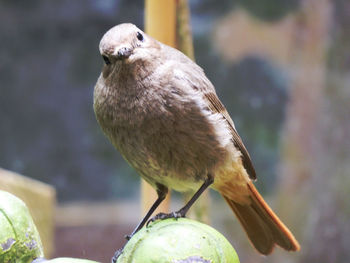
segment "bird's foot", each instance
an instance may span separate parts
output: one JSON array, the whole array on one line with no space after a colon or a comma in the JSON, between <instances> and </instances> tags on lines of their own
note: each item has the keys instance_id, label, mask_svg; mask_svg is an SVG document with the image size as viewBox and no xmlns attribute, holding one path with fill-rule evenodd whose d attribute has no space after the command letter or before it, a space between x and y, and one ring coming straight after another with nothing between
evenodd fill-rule
<instances>
[{"instance_id":1,"label":"bird's foot","mask_svg":"<svg viewBox=\"0 0 350 263\"><path fill-rule=\"evenodd\" d=\"M118 258L119 258L119 257L123 252L124 247L120 248L122 249L117 250L112 258L112 262L111 260L112 263L116 263Z\"/></svg>"},{"instance_id":2,"label":"bird's foot","mask_svg":"<svg viewBox=\"0 0 350 263\"><path fill-rule=\"evenodd\" d=\"M180 211L169 213L159 213L147 221L146 227L148 227L150 223L151 223L157 220L162 220L170 218L174 218L176 219L180 218L185 217L185 214L182 213L180 209Z\"/></svg>"}]
</instances>

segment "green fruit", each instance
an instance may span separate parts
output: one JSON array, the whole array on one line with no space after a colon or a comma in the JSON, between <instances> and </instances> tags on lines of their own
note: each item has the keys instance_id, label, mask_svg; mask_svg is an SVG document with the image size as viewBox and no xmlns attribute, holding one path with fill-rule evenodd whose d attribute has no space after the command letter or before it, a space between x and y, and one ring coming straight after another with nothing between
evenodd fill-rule
<instances>
[{"instance_id":1,"label":"green fruit","mask_svg":"<svg viewBox=\"0 0 350 263\"><path fill-rule=\"evenodd\" d=\"M54 259L45 261L42 263L99 263L95 261L85 260L87 259L68 258L56 258Z\"/></svg>"},{"instance_id":2,"label":"green fruit","mask_svg":"<svg viewBox=\"0 0 350 263\"><path fill-rule=\"evenodd\" d=\"M117 263L189 263L193 262L200 263L239 263L238 257L234 249L222 234L207 225L189 219L181 218L179 219L169 219L157 221L142 229L127 243L122 254L118 259Z\"/></svg>"},{"instance_id":3,"label":"green fruit","mask_svg":"<svg viewBox=\"0 0 350 263\"><path fill-rule=\"evenodd\" d=\"M43 257L43 250L39 234L27 208L23 201L8 192L0 191L0 263L30 263L36 258Z\"/></svg>"}]
</instances>

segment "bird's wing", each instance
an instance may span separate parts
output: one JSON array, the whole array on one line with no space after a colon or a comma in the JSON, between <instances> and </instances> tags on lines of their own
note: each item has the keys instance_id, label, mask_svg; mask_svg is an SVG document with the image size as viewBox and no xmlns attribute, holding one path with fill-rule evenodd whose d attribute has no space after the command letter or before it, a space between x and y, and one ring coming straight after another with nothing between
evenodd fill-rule
<instances>
[{"instance_id":1,"label":"bird's wing","mask_svg":"<svg viewBox=\"0 0 350 263\"><path fill-rule=\"evenodd\" d=\"M219 113L222 115L229 125L231 131L232 137L235 147L236 147L241 151L242 155L242 160L244 167L249 175L250 179L255 180L256 178L256 173L251 160L250 156L239 135L236 130L233 122L227 111L215 93L216 92L207 92L209 93L205 93L205 99L207 100L209 108L214 112Z\"/></svg>"},{"instance_id":2,"label":"bird's wing","mask_svg":"<svg viewBox=\"0 0 350 263\"><path fill-rule=\"evenodd\" d=\"M217 96L214 87L208 79L205 74L202 68L182 53L177 50L167 46L163 45L162 46L164 50L164 55L168 56L167 59L175 61L176 66L180 62L182 67L178 67L183 73L181 77L187 79L192 87L196 85L196 88L201 90L204 94L204 98L207 102L210 109L215 113L220 113L229 125L235 147L236 147L241 151L242 155L242 159L243 165L249 175L250 179L255 180L256 178L256 173L251 160L250 156L239 135L236 130L233 122L226 109Z\"/></svg>"}]
</instances>

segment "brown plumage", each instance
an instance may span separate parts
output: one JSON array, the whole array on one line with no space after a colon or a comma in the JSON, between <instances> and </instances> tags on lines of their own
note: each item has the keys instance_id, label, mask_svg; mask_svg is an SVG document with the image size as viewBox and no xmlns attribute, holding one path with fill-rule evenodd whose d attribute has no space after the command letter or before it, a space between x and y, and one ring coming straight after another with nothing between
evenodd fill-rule
<instances>
[{"instance_id":1,"label":"brown plumage","mask_svg":"<svg viewBox=\"0 0 350 263\"><path fill-rule=\"evenodd\" d=\"M297 241L289 230L281 221L271 209L257 191L252 183L248 183L248 187L251 192L250 194L251 202L249 205L243 205L230 199L229 197L223 196L238 218L254 247L262 254L267 255L271 253L275 245L277 245L289 251L296 251L300 249L299 245Z\"/></svg>"},{"instance_id":2,"label":"brown plumage","mask_svg":"<svg viewBox=\"0 0 350 263\"><path fill-rule=\"evenodd\" d=\"M257 191L251 181L256 179L256 174L249 154L236 130L233 122L225 108L216 95L215 89L200 67L180 52L153 39L132 24L121 24L108 31L103 37L100 43L100 51L106 63L94 89L94 108L97 119L106 135L129 163L149 183L157 190L159 197L146 216L133 233L139 230L145 223L154 209L164 198L169 188L182 192L198 190L190 202L172 216L184 216L191 205L208 185L221 193L240 221L253 245L261 254L269 254L276 244L289 251L299 250L299 244L290 232L272 211Z\"/></svg>"}]
</instances>

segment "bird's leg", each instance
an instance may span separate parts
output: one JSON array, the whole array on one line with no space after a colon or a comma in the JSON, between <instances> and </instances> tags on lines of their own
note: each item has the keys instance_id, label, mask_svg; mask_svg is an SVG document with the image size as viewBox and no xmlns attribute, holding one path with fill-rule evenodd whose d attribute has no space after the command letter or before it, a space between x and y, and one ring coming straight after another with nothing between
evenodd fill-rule
<instances>
[{"instance_id":1,"label":"bird's leg","mask_svg":"<svg viewBox=\"0 0 350 263\"><path fill-rule=\"evenodd\" d=\"M145 224L153 213L165 198L168 191L168 190L165 186L161 185L157 185L157 191L158 197L145 216L139 223L130 235L127 235L125 239L130 240L134 234L140 230ZM115 253L112 259L112 263L115 263L120 255L121 255L126 244L124 244L124 246L115 252Z\"/></svg>"},{"instance_id":2,"label":"bird's leg","mask_svg":"<svg viewBox=\"0 0 350 263\"><path fill-rule=\"evenodd\" d=\"M200 196L214 181L213 177L209 174L208 173L208 177L197 191L187 203L179 210L175 212L169 213L160 213L153 217L146 223L148 227L149 223L153 222L159 219L161 220L169 218L178 218L185 217L186 214L190 208L194 203Z\"/></svg>"}]
</instances>

